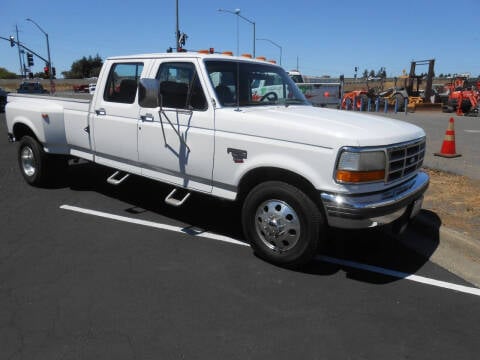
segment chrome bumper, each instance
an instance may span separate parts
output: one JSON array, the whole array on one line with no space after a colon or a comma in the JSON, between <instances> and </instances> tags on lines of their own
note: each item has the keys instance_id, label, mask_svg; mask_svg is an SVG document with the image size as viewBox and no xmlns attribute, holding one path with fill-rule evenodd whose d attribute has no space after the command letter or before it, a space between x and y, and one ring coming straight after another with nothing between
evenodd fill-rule
<instances>
[{"instance_id":1,"label":"chrome bumper","mask_svg":"<svg viewBox=\"0 0 480 360\"><path fill-rule=\"evenodd\" d=\"M332 227L352 229L372 227L391 223L404 215L408 218L414 217L421 208L421 204L424 193L428 187L429 183L429 176L423 172L419 172L415 177L401 184L387 190L375 193L354 195L336 194L322 192L320 195L323 202L328 223Z\"/></svg>"}]
</instances>

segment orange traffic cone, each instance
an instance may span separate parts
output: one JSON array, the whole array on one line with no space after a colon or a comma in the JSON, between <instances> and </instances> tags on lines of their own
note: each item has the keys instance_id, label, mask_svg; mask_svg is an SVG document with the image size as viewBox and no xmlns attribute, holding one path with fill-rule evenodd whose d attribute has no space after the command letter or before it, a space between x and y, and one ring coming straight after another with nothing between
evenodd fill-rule
<instances>
[{"instance_id":1,"label":"orange traffic cone","mask_svg":"<svg viewBox=\"0 0 480 360\"><path fill-rule=\"evenodd\" d=\"M461 154L456 154L455 138L454 121L453 116L451 119L450 117L448 128L447 128L442 147L439 153L434 153L435 156L439 156L448 158L452 158L461 156Z\"/></svg>"}]
</instances>

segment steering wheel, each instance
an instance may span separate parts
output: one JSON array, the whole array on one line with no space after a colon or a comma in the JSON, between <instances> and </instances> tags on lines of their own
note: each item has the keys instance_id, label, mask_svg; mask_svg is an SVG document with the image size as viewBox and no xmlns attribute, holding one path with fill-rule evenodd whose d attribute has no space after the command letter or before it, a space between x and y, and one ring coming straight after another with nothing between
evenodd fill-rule
<instances>
[{"instance_id":1,"label":"steering wheel","mask_svg":"<svg viewBox=\"0 0 480 360\"><path fill-rule=\"evenodd\" d=\"M261 97L259 101L261 102L265 100L266 99L271 102L273 102L278 100L278 95L274 92L269 92L267 93Z\"/></svg>"}]
</instances>

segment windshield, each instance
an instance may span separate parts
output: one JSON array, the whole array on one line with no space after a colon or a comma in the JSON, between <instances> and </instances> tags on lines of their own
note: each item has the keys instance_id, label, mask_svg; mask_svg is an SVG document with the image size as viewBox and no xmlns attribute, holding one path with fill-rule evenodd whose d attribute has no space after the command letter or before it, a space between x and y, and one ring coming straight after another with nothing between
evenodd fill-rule
<instances>
[{"instance_id":1,"label":"windshield","mask_svg":"<svg viewBox=\"0 0 480 360\"><path fill-rule=\"evenodd\" d=\"M205 65L217 97L222 106L230 107L241 106L256 106L278 104L309 104L304 96L282 68L265 64L236 61L205 60Z\"/></svg>"}]
</instances>

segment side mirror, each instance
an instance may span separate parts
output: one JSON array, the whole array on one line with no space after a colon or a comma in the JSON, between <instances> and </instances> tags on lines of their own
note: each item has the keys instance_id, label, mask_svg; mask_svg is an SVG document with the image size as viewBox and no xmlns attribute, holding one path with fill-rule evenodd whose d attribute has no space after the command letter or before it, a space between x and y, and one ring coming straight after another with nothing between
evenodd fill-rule
<instances>
[{"instance_id":1,"label":"side mirror","mask_svg":"<svg viewBox=\"0 0 480 360\"><path fill-rule=\"evenodd\" d=\"M160 106L159 93L160 81L157 79L152 79L142 78L139 82L139 105L144 108L155 108Z\"/></svg>"}]
</instances>

